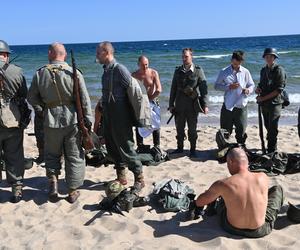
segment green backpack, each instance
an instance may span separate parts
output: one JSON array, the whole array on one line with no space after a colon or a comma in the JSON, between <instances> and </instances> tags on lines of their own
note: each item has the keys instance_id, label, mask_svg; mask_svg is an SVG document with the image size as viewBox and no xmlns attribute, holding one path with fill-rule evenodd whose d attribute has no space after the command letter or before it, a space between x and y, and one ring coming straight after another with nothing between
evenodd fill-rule
<instances>
[{"instance_id":1,"label":"green backpack","mask_svg":"<svg viewBox=\"0 0 300 250\"><path fill-rule=\"evenodd\" d=\"M160 203L162 203L163 207L166 211L176 212L183 211L188 211L189 209L190 203L195 197L195 191L183 182L177 179L165 179L161 181L154 184L153 195L157 197Z\"/></svg>"}]
</instances>

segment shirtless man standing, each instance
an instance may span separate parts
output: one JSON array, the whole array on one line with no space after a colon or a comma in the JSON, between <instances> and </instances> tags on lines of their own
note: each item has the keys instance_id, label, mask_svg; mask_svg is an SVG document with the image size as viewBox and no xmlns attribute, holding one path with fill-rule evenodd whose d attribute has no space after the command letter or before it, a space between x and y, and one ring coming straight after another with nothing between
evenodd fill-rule
<instances>
[{"instance_id":1,"label":"shirtless man standing","mask_svg":"<svg viewBox=\"0 0 300 250\"><path fill-rule=\"evenodd\" d=\"M244 151L239 148L234 148L228 153L227 160L228 170L232 176L225 179L216 181L211 187L197 198L196 203L196 207L202 207L216 201L215 206L218 214L221 218L221 225L224 230L232 234L240 235L246 237L255 238L262 237L270 233L273 228L278 213L283 203L283 192L281 186L274 186L268 190L269 179L264 173L253 173L248 171L248 159Z\"/></svg>"},{"instance_id":2,"label":"shirtless man standing","mask_svg":"<svg viewBox=\"0 0 300 250\"><path fill-rule=\"evenodd\" d=\"M142 81L147 91L148 96L150 103L153 103L154 105L158 105L158 101L157 98L162 91L162 87L160 81L158 72L156 70L149 68L149 61L147 57L142 55L138 59L138 63L139 69L136 71L132 73L132 76L140 81ZM153 140L154 146L155 146L159 148L160 144L160 129L153 131ZM138 150L142 148L143 146L143 139L138 132L137 128L136 131L136 138L137 142Z\"/></svg>"}]
</instances>

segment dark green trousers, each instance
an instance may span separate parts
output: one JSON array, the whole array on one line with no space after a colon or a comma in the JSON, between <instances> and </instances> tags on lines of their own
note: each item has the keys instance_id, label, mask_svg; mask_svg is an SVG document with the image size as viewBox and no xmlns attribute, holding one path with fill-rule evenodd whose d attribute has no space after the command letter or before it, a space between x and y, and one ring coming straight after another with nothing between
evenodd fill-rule
<instances>
[{"instance_id":1,"label":"dark green trousers","mask_svg":"<svg viewBox=\"0 0 300 250\"><path fill-rule=\"evenodd\" d=\"M109 104L104 104L103 111L103 125L106 146L109 156L116 166L116 168L123 168L124 164L127 164L129 169L135 174L142 174L142 164L134 148L134 143L132 127L133 127L133 111L131 108L129 103L125 102L115 102L111 101Z\"/></svg>"},{"instance_id":2,"label":"dark green trousers","mask_svg":"<svg viewBox=\"0 0 300 250\"><path fill-rule=\"evenodd\" d=\"M273 228L274 228L274 224L277 218L278 213L282 206L284 197L283 196L283 192L282 188L279 184L278 186L274 186L269 189L268 196L268 201L266 213L265 222L262 226L257 229L241 229L233 227L227 220L226 209L223 199L217 202L217 213L220 217L221 227L226 231L231 234L238 235L250 238L259 238L264 236L270 234Z\"/></svg>"},{"instance_id":3,"label":"dark green trousers","mask_svg":"<svg viewBox=\"0 0 300 250\"><path fill-rule=\"evenodd\" d=\"M185 135L185 126L187 122L188 130L188 140L190 141L191 147L191 148L195 149L196 147L196 142L198 137L197 132L197 123L198 113L196 113L192 107L191 109L186 112L180 111L176 111L175 120L177 135L177 147L181 149L183 148Z\"/></svg>"},{"instance_id":4,"label":"dark green trousers","mask_svg":"<svg viewBox=\"0 0 300 250\"><path fill-rule=\"evenodd\" d=\"M282 108L282 104L278 104L276 105L262 105L262 111L264 122L265 127L267 131L268 150L268 154L277 150L277 145L278 125Z\"/></svg>"},{"instance_id":5,"label":"dark green trousers","mask_svg":"<svg viewBox=\"0 0 300 250\"><path fill-rule=\"evenodd\" d=\"M35 113L34 122L34 131L36 139L38 151L39 151L39 156L44 157L44 127L43 125L44 121L44 117L42 112L37 112Z\"/></svg>"},{"instance_id":6,"label":"dark green trousers","mask_svg":"<svg viewBox=\"0 0 300 250\"><path fill-rule=\"evenodd\" d=\"M235 108L231 111L226 109L225 105L223 104L221 111L220 121L220 125L222 129L226 129L231 135L233 128L234 125L235 127L236 139L238 143L243 144L245 143L247 136L246 132L248 115L247 106L243 108Z\"/></svg>"},{"instance_id":7,"label":"dark green trousers","mask_svg":"<svg viewBox=\"0 0 300 250\"><path fill-rule=\"evenodd\" d=\"M3 156L6 170L7 182L12 185L22 185L23 181L24 169L24 160L23 137L23 129L15 128L0 128L0 148L3 152Z\"/></svg>"}]
</instances>

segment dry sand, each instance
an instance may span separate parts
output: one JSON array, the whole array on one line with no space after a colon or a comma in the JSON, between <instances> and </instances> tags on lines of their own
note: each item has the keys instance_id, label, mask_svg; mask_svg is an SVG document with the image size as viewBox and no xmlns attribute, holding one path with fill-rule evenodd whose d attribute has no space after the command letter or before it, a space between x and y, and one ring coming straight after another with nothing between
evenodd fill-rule
<instances>
[{"instance_id":1,"label":"dry sand","mask_svg":"<svg viewBox=\"0 0 300 250\"><path fill-rule=\"evenodd\" d=\"M245 239L227 234L219 227L216 216L194 221L184 222L184 213L160 213L148 207L136 208L132 209L126 217L116 214L111 215L105 212L101 217L95 207L105 194L102 182L116 178L112 166L96 168L87 166L85 181L79 200L74 204L70 204L63 199L56 203L48 203L47 198L47 181L44 168L35 166L25 173L24 200L17 204L9 203L10 189L4 180L0 185L0 243L1 249L158 249L300 249L300 242L299 238L300 226L289 222L284 213L281 214L272 233L262 239ZM158 166L144 167L146 186L142 194L147 195L152 189L151 183L166 178L178 178L193 187L197 193L204 191L216 180L228 176L226 164L219 164L214 159L215 140L216 126L200 126L198 134L198 159L191 160L186 155L164 163ZM285 205L288 201L300 204L300 174L289 175L272 177L272 184L279 184L283 186L286 198ZM295 126L280 127L279 140L279 150L286 152L300 152L297 130ZM174 149L176 145L174 128L164 127L162 131L162 149ZM258 129L256 125L248 128L248 139L247 144L249 148L259 148ZM36 157L35 138L25 136L25 148L26 156ZM67 194L62 174L60 184L60 191L62 199ZM130 184L132 181L132 174L130 173ZM90 225L83 225L89 221ZM185 146L188 150L188 142ZM31 132L29 128L26 133Z\"/></svg>"}]
</instances>

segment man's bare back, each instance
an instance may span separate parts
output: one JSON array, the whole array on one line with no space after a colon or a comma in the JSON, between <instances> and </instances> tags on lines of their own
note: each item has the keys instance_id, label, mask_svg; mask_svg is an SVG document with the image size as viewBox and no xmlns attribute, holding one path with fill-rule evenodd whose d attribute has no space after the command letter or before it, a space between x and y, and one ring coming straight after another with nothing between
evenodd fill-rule
<instances>
[{"instance_id":1,"label":"man's bare back","mask_svg":"<svg viewBox=\"0 0 300 250\"><path fill-rule=\"evenodd\" d=\"M132 76L137 79L143 82L144 85L147 91L148 97L150 101L154 100L161 93L162 89L158 73L157 71L148 67L149 63L147 58L143 56L142 55L139 59L139 70L136 71L132 73Z\"/></svg>"},{"instance_id":2,"label":"man's bare back","mask_svg":"<svg viewBox=\"0 0 300 250\"><path fill-rule=\"evenodd\" d=\"M268 177L263 173L256 173L247 172L236 174L220 182L220 195L224 200L227 211L227 219L230 224L235 227L241 229L257 229L265 223L265 219L268 197Z\"/></svg>"},{"instance_id":3,"label":"man's bare back","mask_svg":"<svg viewBox=\"0 0 300 250\"><path fill-rule=\"evenodd\" d=\"M242 154L242 149L236 149L235 152L238 156L240 154L239 159L227 159L228 169L232 176L222 180L217 181L205 192L199 196L196 202L197 206L202 207L214 201L221 196L224 200L227 212L227 220L233 227L241 229L257 229L265 223L265 219L268 199L268 177L263 173L252 173L248 171L248 162L247 157L244 152Z\"/></svg>"}]
</instances>

